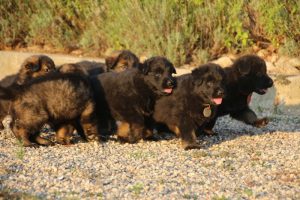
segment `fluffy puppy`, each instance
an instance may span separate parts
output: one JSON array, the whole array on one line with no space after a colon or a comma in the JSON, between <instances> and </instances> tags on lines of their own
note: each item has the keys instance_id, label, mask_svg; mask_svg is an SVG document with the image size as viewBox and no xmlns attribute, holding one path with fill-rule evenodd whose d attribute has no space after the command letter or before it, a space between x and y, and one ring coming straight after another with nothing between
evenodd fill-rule
<instances>
[{"instance_id":1,"label":"fluffy puppy","mask_svg":"<svg viewBox=\"0 0 300 200\"><path fill-rule=\"evenodd\" d=\"M153 117L154 121L165 125L179 137L182 139L182 145L185 150L199 147L196 141L196 136L195 132L197 128L215 116L217 107L222 101L224 93L223 83L225 76L223 69L219 65L210 63L208 64L202 65L192 71L192 73L178 77L177 82L177 86L172 95L163 97L156 101Z\"/></svg>"},{"instance_id":2,"label":"fluffy puppy","mask_svg":"<svg viewBox=\"0 0 300 200\"><path fill-rule=\"evenodd\" d=\"M122 125L118 129L117 134L120 140L132 143L144 138L150 137L153 132L145 129L146 119L148 117L153 113L155 101L162 96L171 94L174 86L175 86L175 80L172 76L172 73L176 73L175 69L172 63L163 57L152 57L136 68L129 69L119 73L111 72L105 73L92 78L92 85L93 85L96 98L98 115L100 119L100 127L103 129L110 129L113 125L110 123L116 121L121 121Z\"/></svg>"},{"instance_id":3,"label":"fluffy puppy","mask_svg":"<svg viewBox=\"0 0 300 200\"><path fill-rule=\"evenodd\" d=\"M13 87L1 91L12 101L11 112L13 120L12 130L18 140L22 142L24 146L49 145L52 143L45 139L40 137L39 131L44 124L48 123L57 128L61 126L72 125L79 120L85 135L88 140L98 139L98 130L97 119L95 113L93 95L89 80L83 76L78 74L65 74L55 73L34 79L28 83L19 88Z\"/></svg>"},{"instance_id":4,"label":"fluffy puppy","mask_svg":"<svg viewBox=\"0 0 300 200\"><path fill-rule=\"evenodd\" d=\"M233 65L225 69L226 76L227 76L225 85L227 90L227 93L221 105L219 106L217 114L202 130L207 134L215 134L212 130L218 117L223 116L229 114L233 118L243 122L250 125L257 127L263 127L270 121L266 118L258 119L254 111L249 108L249 103L253 92L262 95L266 93L268 88L272 87L273 83L272 79L267 75L266 64L264 60L259 57L255 55L245 55L236 60Z\"/></svg>"},{"instance_id":5,"label":"fluffy puppy","mask_svg":"<svg viewBox=\"0 0 300 200\"><path fill-rule=\"evenodd\" d=\"M4 87L8 87L13 85L17 86L18 85L22 85L29 81L30 79L45 75L56 71L55 65L53 61L50 57L43 55L34 55L29 57L22 63L22 64L18 73L13 75L8 76L1 80L0 82L0 86ZM9 99L5 99L5 98L2 93L2 98L0 98L0 129L1 131L4 127L2 121L10 112L11 105Z\"/></svg>"}]
</instances>

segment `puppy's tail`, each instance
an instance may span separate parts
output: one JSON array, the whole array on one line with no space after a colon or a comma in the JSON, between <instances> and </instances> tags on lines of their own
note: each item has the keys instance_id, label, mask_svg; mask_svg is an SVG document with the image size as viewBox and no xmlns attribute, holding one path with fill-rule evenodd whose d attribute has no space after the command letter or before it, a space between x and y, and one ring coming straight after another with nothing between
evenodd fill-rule
<instances>
[{"instance_id":1,"label":"puppy's tail","mask_svg":"<svg viewBox=\"0 0 300 200\"><path fill-rule=\"evenodd\" d=\"M8 88L0 86L0 99L7 100L14 100L16 97L16 95L14 95L18 92L14 91L14 89L10 87L8 87Z\"/></svg>"}]
</instances>

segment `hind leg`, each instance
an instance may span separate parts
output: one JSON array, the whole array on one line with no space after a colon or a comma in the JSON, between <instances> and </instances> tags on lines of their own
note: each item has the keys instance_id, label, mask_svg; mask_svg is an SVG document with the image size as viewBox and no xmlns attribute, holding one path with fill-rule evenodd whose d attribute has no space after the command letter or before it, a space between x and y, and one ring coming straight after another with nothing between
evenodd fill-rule
<instances>
[{"instance_id":1,"label":"hind leg","mask_svg":"<svg viewBox=\"0 0 300 200\"><path fill-rule=\"evenodd\" d=\"M24 128L16 127L18 126L13 126L13 129L12 130L16 138L21 142L24 147L38 147L38 145L34 143L33 144L30 140L30 132Z\"/></svg>"},{"instance_id":2,"label":"hind leg","mask_svg":"<svg viewBox=\"0 0 300 200\"><path fill-rule=\"evenodd\" d=\"M96 117L96 114L94 104L93 102L89 102L86 107L84 111L82 113L80 117L80 123L83 129L85 136L88 141L99 141L100 139L98 123L98 121Z\"/></svg>"},{"instance_id":3,"label":"hind leg","mask_svg":"<svg viewBox=\"0 0 300 200\"><path fill-rule=\"evenodd\" d=\"M118 138L121 142L134 143L142 139L143 137L144 131L145 131L143 126L137 123L133 123L131 124L127 122L123 122L121 123L123 124L119 125L117 133Z\"/></svg>"},{"instance_id":4,"label":"hind leg","mask_svg":"<svg viewBox=\"0 0 300 200\"><path fill-rule=\"evenodd\" d=\"M257 127L259 127L259 128L267 125L269 121L268 118L266 118L258 119L254 111L253 111L249 108L247 108L243 110L235 113L231 113L230 116L240 121L242 121L247 124Z\"/></svg>"},{"instance_id":5,"label":"hind leg","mask_svg":"<svg viewBox=\"0 0 300 200\"><path fill-rule=\"evenodd\" d=\"M30 136L30 140L40 145L47 146L54 145L54 143L47 139L41 137L39 132L36 133Z\"/></svg>"},{"instance_id":6,"label":"hind leg","mask_svg":"<svg viewBox=\"0 0 300 200\"><path fill-rule=\"evenodd\" d=\"M56 132L56 142L58 142L58 143L63 145L67 145L71 144L71 134L72 134L74 130L73 126L69 125L62 125L64 126L59 127L57 131Z\"/></svg>"}]
</instances>

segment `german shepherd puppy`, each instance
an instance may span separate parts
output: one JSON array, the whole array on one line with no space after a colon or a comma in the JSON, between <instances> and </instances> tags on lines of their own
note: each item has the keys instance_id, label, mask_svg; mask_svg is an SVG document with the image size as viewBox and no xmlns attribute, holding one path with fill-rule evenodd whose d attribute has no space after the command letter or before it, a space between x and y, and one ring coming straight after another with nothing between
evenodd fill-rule
<instances>
[{"instance_id":1,"label":"german shepherd puppy","mask_svg":"<svg viewBox=\"0 0 300 200\"><path fill-rule=\"evenodd\" d=\"M66 74L54 73L47 76L39 77L20 87L11 87L6 89L0 88L0 89L12 103L12 113L13 122L12 129L17 139L18 139L22 142L24 146L28 147L40 145L50 145L51 142L39 136L39 131L45 123L49 123L57 129L62 126L73 124L79 120L85 135L88 140L98 140L99 136L98 127L98 122L95 114L95 105L93 97L93 92L90 86L89 80L83 76L78 74Z\"/></svg>"},{"instance_id":2,"label":"german shepherd puppy","mask_svg":"<svg viewBox=\"0 0 300 200\"><path fill-rule=\"evenodd\" d=\"M224 94L224 84L225 74L222 68L216 64L211 63L202 65L192 71L192 73L178 77L177 82L177 86L174 90L172 95L163 97L156 101L153 117L154 121L165 125L179 137L182 139L182 145L185 150L196 148L200 148L196 141L196 136L195 132L199 126L212 119L217 114L217 107L222 101Z\"/></svg>"},{"instance_id":3,"label":"german shepherd puppy","mask_svg":"<svg viewBox=\"0 0 300 200\"><path fill-rule=\"evenodd\" d=\"M255 92L258 94L262 95L266 93L268 88L272 87L273 81L267 74L266 65L265 61L259 57L255 55L246 55L241 57L234 62L232 66L225 68L226 78L225 84L227 93L222 103L218 108L217 115L207 124L203 127L203 131L207 134L213 135L214 133L212 130L218 117L223 116L229 114L233 118L243 122L250 125L257 127L263 127L270 121L266 118L258 119L254 111L249 108L249 105L251 98L252 93Z\"/></svg>"},{"instance_id":4,"label":"german shepherd puppy","mask_svg":"<svg viewBox=\"0 0 300 200\"><path fill-rule=\"evenodd\" d=\"M50 57L43 55L34 55L29 57L22 63L22 64L18 73L13 75L8 76L1 80L0 82L0 86L3 87L8 87L13 85L17 86L18 85L22 85L24 84L33 78L45 75L56 71L55 65L53 61ZM0 129L1 131L4 127L2 122L5 117L9 114L11 106L10 102L7 98L6 100L3 93L1 98L0 96Z\"/></svg>"},{"instance_id":5,"label":"german shepherd puppy","mask_svg":"<svg viewBox=\"0 0 300 200\"><path fill-rule=\"evenodd\" d=\"M105 73L92 78L92 85L93 85L96 98L98 115L101 123L100 127L107 130L113 127L115 125L110 122L121 121L123 126L118 127L117 135L121 141L133 143L143 138L146 138L151 135L150 131L145 129L146 118L152 114L154 110L154 104L156 100L162 96L171 94L174 86L175 86L175 80L172 76L172 73L177 73L172 63L163 57L152 57L136 68L129 69L119 73L113 72Z\"/></svg>"}]
</instances>

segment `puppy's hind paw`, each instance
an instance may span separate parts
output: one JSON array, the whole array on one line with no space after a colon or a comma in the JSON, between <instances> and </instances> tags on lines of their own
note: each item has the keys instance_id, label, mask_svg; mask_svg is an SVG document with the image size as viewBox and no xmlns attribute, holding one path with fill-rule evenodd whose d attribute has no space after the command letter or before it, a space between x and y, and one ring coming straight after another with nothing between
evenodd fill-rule
<instances>
[{"instance_id":1,"label":"puppy's hind paw","mask_svg":"<svg viewBox=\"0 0 300 200\"><path fill-rule=\"evenodd\" d=\"M263 118L261 119L257 119L259 120L255 121L254 126L260 128L264 127L265 126L269 123L269 119L267 118Z\"/></svg>"}]
</instances>

